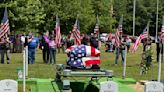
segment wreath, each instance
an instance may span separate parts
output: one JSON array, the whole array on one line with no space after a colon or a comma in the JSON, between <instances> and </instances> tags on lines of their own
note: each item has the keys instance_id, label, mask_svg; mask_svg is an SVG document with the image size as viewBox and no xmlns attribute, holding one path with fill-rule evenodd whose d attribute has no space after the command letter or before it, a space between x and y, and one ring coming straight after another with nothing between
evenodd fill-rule
<instances>
[{"instance_id":1,"label":"wreath","mask_svg":"<svg viewBox=\"0 0 164 92\"><path fill-rule=\"evenodd\" d=\"M151 63L153 59L152 58L152 49L150 46L150 49L148 49L142 53L142 57L140 65L141 70L140 74L142 75L147 73L150 68L150 67L152 64Z\"/></svg>"}]
</instances>

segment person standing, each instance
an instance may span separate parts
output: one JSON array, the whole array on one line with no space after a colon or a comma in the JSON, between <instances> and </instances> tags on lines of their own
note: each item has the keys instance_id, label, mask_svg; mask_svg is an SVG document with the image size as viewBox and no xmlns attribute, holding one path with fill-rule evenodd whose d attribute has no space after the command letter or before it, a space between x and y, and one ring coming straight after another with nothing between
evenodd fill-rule
<instances>
[{"instance_id":1,"label":"person standing","mask_svg":"<svg viewBox=\"0 0 164 92\"><path fill-rule=\"evenodd\" d=\"M5 39L6 51L7 64L10 64L10 53L11 45L10 47L11 42L12 41L10 41L8 36L6 36Z\"/></svg>"},{"instance_id":2,"label":"person standing","mask_svg":"<svg viewBox=\"0 0 164 92\"><path fill-rule=\"evenodd\" d=\"M126 46L126 39L121 36L119 37L120 41L120 46L118 47L116 47L116 55L115 64L117 65L118 64L119 56L121 53L122 61L122 65L123 65L125 60Z\"/></svg>"},{"instance_id":3,"label":"person standing","mask_svg":"<svg viewBox=\"0 0 164 92\"><path fill-rule=\"evenodd\" d=\"M95 47L93 48L99 49L99 42L97 37L96 34L90 38L90 46Z\"/></svg>"},{"instance_id":4,"label":"person standing","mask_svg":"<svg viewBox=\"0 0 164 92\"><path fill-rule=\"evenodd\" d=\"M68 48L73 45L74 45L73 39L72 41L70 34L69 36L68 34L66 41L66 48Z\"/></svg>"},{"instance_id":5,"label":"person standing","mask_svg":"<svg viewBox=\"0 0 164 92\"><path fill-rule=\"evenodd\" d=\"M126 39L127 51L128 52L129 52L131 44L131 40L129 36L127 36Z\"/></svg>"},{"instance_id":6,"label":"person standing","mask_svg":"<svg viewBox=\"0 0 164 92\"><path fill-rule=\"evenodd\" d=\"M50 64L56 64L56 46L55 39L52 35L50 38L49 46L50 50ZM52 61L53 59L53 63Z\"/></svg>"},{"instance_id":7,"label":"person standing","mask_svg":"<svg viewBox=\"0 0 164 92\"><path fill-rule=\"evenodd\" d=\"M36 49L38 46L39 42L38 38L36 38L32 35L34 34L30 34L29 36L28 43L28 63L30 64L34 64L35 62L35 57Z\"/></svg>"},{"instance_id":8,"label":"person standing","mask_svg":"<svg viewBox=\"0 0 164 92\"><path fill-rule=\"evenodd\" d=\"M1 39L0 37L0 54L1 64L4 64L4 59L5 47L5 42L4 35Z\"/></svg>"},{"instance_id":9,"label":"person standing","mask_svg":"<svg viewBox=\"0 0 164 92\"><path fill-rule=\"evenodd\" d=\"M15 36L14 35L10 35L10 39L11 43L10 46L11 44L11 48L10 52L15 53Z\"/></svg>"},{"instance_id":10,"label":"person standing","mask_svg":"<svg viewBox=\"0 0 164 92\"><path fill-rule=\"evenodd\" d=\"M41 41L42 45L41 49L42 47L43 60L44 63L48 63L49 59L49 52L50 54L49 49L49 32L47 30L46 32L43 36Z\"/></svg>"},{"instance_id":11,"label":"person standing","mask_svg":"<svg viewBox=\"0 0 164 92\"><path fill-rule=\"evenodd\" d=\"M163 45L161 39L160 35L161 37L160 33L158 33L157 37L156 48L157 53L156 51L157 57L156 59L158 63L159 61L159 55L161 51L161 59L163 62Z\"/></svg>"},{"instance_id":12,"label":"person standing","mask_svg":"<svg viewBox=\"0 0 164 92\"><path fill-rule=\"evenodd\" d=\"M58 49L58 53L60 53L60 49L61 47L63 54L64 52L65 47L64 47L66 43L64 36L62 36L61 41L61 43L60 43L58 47L57 45Z\"/></svg>"},{"instance_id":13,"label":"person standing","mask_svg":"<svg viewBox=\"0 0 164 92\"><path fill-rule=\"evenodd\" d=\"M84 35L81 41L81 44L86 45L88 45L88 41L86 35Z\"/></svg>"}]
</instances>

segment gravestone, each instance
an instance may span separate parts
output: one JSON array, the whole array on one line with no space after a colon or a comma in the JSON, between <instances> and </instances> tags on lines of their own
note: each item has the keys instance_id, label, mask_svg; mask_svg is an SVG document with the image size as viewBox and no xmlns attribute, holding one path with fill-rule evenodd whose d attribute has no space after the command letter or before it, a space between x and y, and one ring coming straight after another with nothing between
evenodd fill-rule
<instances>
[{"instance_id":1,"label":"gravestone","mask_svg":"<svg viewBox=\"0 0 164 92\"><path fill-rule=\"evenodd\" d=\"M164 92L163 89L163 84L159 82L155 81L153 81L145 83L145 90L144 88L145 91L143 92Z\"/></svg>"},{"instance_id":2,"label":"gravestone","mask_svg":"<svg viewBox=\"0 0 164 92\"><path fill-rule=\"evenodd\" d=\"M0 83L0 92L18 92L18 85L17 81L9 79L4 79L6 80L1 80Z\"/></svg>"},{"instance_id":3,"label":"gravestone","mask_svg":"<svg viewBox=\"0 0 164 92\"><path fill-rule=\"evenodd\" d=\"M116 82L112 81L108 81L106 82L100 83L100 92L118 92L118 84Z\"/></svg>"}]
</instances>

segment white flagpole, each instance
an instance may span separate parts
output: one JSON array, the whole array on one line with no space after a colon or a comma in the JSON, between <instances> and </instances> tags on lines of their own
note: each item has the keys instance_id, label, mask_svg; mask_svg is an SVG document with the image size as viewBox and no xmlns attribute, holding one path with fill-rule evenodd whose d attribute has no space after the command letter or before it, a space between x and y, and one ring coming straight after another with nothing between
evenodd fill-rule
<instances>
[{"instance_id":1,"label":"white flagpole","mask_svg":"<svg viewBox=\"0 0 164 92\"><path fill-rule=\"evenodd\" d=\"M134 0L133 5L133 36L135 36L135 18L136 6L136 0Z\"/></svg>"},{"instance_id":2,"label":"white flagpole","mask_svg":"<svg viewBox=\"0 0 164 92\"><path fill-rule=\"evenodd\" d=\"M127 51L127 47L125 45L125 57L123 65L123 79L125 79L126 75L126 57Z\"/></svg>"},{"instance_id":3,"label":"white flagpole","mask_svg":"<svg viewBox=\"0 0 164 92\"><path fill-rule=\"evenodd\" d=\"M25 46L25 58L26 56L25 60L26 58L25 64L26 62L26 68L25 66L26 74L25 74L27 78L28 76L28 46Z\"/></svg>"},{"instance_id":4,"label":"white flagpole","mask_svg":"<svg viewBox=\"0 0 164 92\"><path fill-rule=\"evenodd\" d=\"M160 50L159 54L160 52L159 56L158 69L158 82L160 82L161 78L161 48Z\"/></svg>"},{"instance_id":5,"label":"white flagpole","mask_svg":"<svg viewBox=\"0 0 164 92\"><path fill-rule=\"evenodd\" d=\"M23 53L23 92L27 92L24 90L26 89L26 85L25 74L26 62L25 63L26 59L26 55L25 57L26 53L24 48Z\"/></svg>"},{"instance_id":6,"label":"white flagpole","mask_svg":"<svg viewBox=\"0 0 164 92\"><path fill-rule=\"evenodd\" d=\"M157 0L157 5L156 18L156 37L155 41L157 42L157 36L158 32L157 34L158 30L158 10L159 0Z\"/></svg>"}]
</instances>

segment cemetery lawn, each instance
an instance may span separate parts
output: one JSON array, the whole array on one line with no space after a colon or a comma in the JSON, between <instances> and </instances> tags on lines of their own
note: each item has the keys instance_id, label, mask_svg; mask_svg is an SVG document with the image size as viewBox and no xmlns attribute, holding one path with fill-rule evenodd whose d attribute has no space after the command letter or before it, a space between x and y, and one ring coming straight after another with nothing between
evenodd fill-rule
<instances>
[{"instance_id":1,"label":"cemetery lawn","mask_svg":"<svg viewBox=\"0 0 164 92\"><path fill-rule=\"evenodd\" d=\"M136 53L128 53L127 56L127 66L126 77L133 78L138 81L141 80L155 80L157 79L158 69L158 64L156 60L156 45L154 44L152 45L153 55L153 60L152 65L150 69L147 74L143 75L140 75L140 65L142 49L142 44L141 44ZM29 78L49 78L53 79L55 75L55 70L54 65L48 64L43 64L42 55L42 51L38 49L37 51L36 58L36 63L32 65L29 65ZM5 79L12 79L16 80L17 78L17 72L16 68L18 67L22 67L23 63L23 54L21 53L12 53L11 56L11 64L6 64L6 62L5 60L5 64L0 64L0 80ZM112 53L105 52L105 49L104 44L101 49L101 68L106 69L110 69L114 71L114 75L117 77L122 77L122 73L123 69L121 60L121 56L120 56L118 65L114 65L115 61L115 55L116 54ZM66 54L60 53L59 55L57 52L56 61L57 59L57 64L61 63L64 64L66 63ZM162 64L161 79L164 79L164 61ZM19 92L23 92L20 89L22 89L22 87L20 84L19 87ZM27 87L29 90L31 86L29 85ZM31 91L26 91L29 92Z\"/></svg>"}]
</instances>

